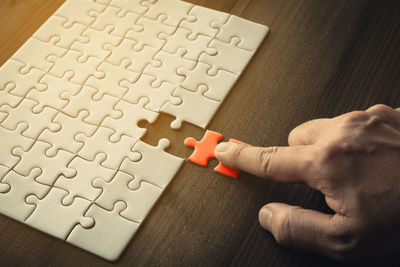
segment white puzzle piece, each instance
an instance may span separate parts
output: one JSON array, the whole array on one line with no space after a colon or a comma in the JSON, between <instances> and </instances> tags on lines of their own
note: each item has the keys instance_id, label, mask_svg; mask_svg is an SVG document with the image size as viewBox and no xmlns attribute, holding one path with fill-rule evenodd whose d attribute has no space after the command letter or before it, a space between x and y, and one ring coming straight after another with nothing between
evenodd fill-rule
<instances>
[{"instance_id":1,"label":"white puzzle piece","mask_svg":"<svg viewBox=\"0 0 400 267\"><path fill-rule=\"evenodd\" d=\"M108 127L115 130L117 132L110 137L110 141L115 142L121 139L121 135L127 135L134 138L139 138L144 135L146 129L141 128L137 126L139 120L146 119L149 123L153 123L156 119L159 113L145 109L144 107L150 100L146 98L141 98L137 104L132 104L123 100L120 100L115 107L115 111L120 111L123 115L119 118L115 119L110 116L106 117L102 123L103 126Z\"/></svg>"},{"instance_id":2,"label":"white puzzle piece","mask_svg":"<svg viewBox=\"0 0 400 267\"><path fill-rule=\"evenodd\" d=\"M72 77L74 72L70 71L65 73L63 77L59 78L48 74L46 74L39 80L39 84L42 85L42 89L33 88L26 94L26 98L33 100L37 102L37 105L31 110L35 113L41 113L45 107L50 107L57 110L61 110L68 102L67 100L60 98L61 93L65 92L69 92L72 94L76 94L82 87L82 85L72 83L68 80Z\"/></svg>"},{"instance_id":3,"label":"white puzzle piece","mask_svg":"<svg viewBox=\"0 0 400 267\"><path fill-rule=\"evenodd\" d=\"M0 164L7 167L12 168L19 162L19 158L12 154L12 150L16 147L20 147L25 150L29 149L33 144L35 140L23 136L23 132L29 127L27 123L23 122L18 124L15 129L10 130L5 128L0 124L0 139L1 143L0 158Z\"/></svg>"},{"instance_id":4,"label":"white puzzle piece","mask_svg":"<svg viewBox=\"0 0 400 267\"><path fill-rule=\"evenodd\" d=\"M194 6L189 12L189 18L182 21L180 26L187 29L191 31L189 38L192 40L198 38L198 35L205 35L210 37L214 37L219 31L219 26L225 23L228 19L230 15L226 13L200 6Z\"/></svg>"},{"instance_id":5,"label":"white puzzle piece","mask_svg":"<svg viewBox=\"0 0 400 267\"><path fill-rule=\"evenodd\" d=\"M216 39L229 43L232 37L236 37L240 39L240 41L237 45L239 48L251 51L256 51L259 45L269 30L266 26L252 22L236 16L232 14L224 24L220 25L220 31L216 34Z\"/></svg>"},{"instance_id":6,"label":"white puzzle piece","mask_svg":"<svg viewBox=\"0 0 400 267\"><path fill-rule=\"evenodd\" d=\"M171 36L167 36L163 34L160 34L160 39L165 37L166 41L165 45L163 46L163 50L171 54L175 54L179 49L184 49L185 53L183 53L182 57L190 60L197 61L201 53L206 52L207 54L214 55L217 53L217 50L209 47L208 46L212 39L213 38L205 35L197 35L197 38L192 40L188 38L191 33L189 30L182 28L178 28Z\"/></svg>"},{"instance_id":7,"label":"white puzzle piece","mask_svg":"<svg viewBox=\"0 0 400 267\"><path fill-rule=\"evenodd\" d=\"M148 45L142 46L139 50L138 45L138 40L125 39L116 47L112 48L111 46L107 46L108 49L112 49L111 55L105 60L115 66L121 65L125 65L126 69L133 72L141 73L145 67L153 57L157 53L158 49Z\"/></svg>"},{"instance_id":8,"label":"white puzzle piece","mask_svg":"<svg viewBox=\"0 0 400 267\"><path fill-rule=\"evenodd\" d=\"M45 197L41 198L33 194L27 196L26 203L36 206L33 212L26 220L26 222L38 229L56 237L63 239L65 239L71 231L74 226L79 223L81 225L85 228L91 228L94 224L94 220L83 215L92 203L88 200L78 197L74 198L73 203L68 206L62 205L62 199L68 195L68 191L62 190L53 186Z\"/></svg>"},{"instance_id":9,"label":"white puzzle piece","mask_svg":"<svg viewBox=\"0 0 400 267\"><path fill-rule=\"evenodd\" d=\"M115 171L111 169L105 168L101 166L101 162L105 161L106 155L104 154L97 154L94 161L88 161L83 159L79 157L75 157L68 165L69 168L73 168L77 174L75 176L71 177L60 176L54 184L54 186L68 191L69 193L62 201L62 205L71 205L75 197L82 197L88 200L93 201L101 194L101 190L98 189L91 186L94 179L100 178L108 182L114 175Z\"/></svg>"},{"instance_id":10,"label":"white puzzle piece","mask_svg":"<svg viewBox=\"0 0 400 267\"><path fill-rule=\"evenodd\" d=\"M75 41L83 39L81 35L84 30L88 28L86 27L88 26L77 23L75 23L69 27L64 26L68 20L68 19L61 17L55 16L51 16L33 35L34 38L38 39L43 42L51 42L52 39L55 39L53 43L57 46L68 49Z\"/></svg>"},{"instance_id":11,"label":"white puzzle piece","mask_svg":"<svg viewBox=\"0 0 400 267\"><path fill-rule=\"evenodd\" d=\"M156 78L152 84L155 88L160 86L162 82L168 82L173 84L177 86L184 80L184 76L177 74L177 69L180 68L191 69L195 67L196 61L186 59L182 58L185 53L185 49L179 48L175 54L171 54L163 51L160 51L154 58L151 64L147 65L143 72L144 74L151 75Z\"/></svg>"},{"instance_id":12,"label":"white puzzle piece","mask_svg":"<svg viewBox=\"0 0 400 267\"><path fill-rule=\"evenodd\" d=\"M72 44L71 49L78 51L82 54L81 55L78 60L81 62L86 61L90 58L89 57L99 58L103 60L107 58L111 52L104 47L109 46L116 46L122 41L123 37L111 35L110 33L113 29L113 26L108 25L101 31L96 30L92 29L87 29L82 33L82 37L80 41L77 41Z\"/></svg>"},{"instance_id":13,"label":"white puzzle piece","mask_svg":"<svg viewBox=\"0 0 400 267\"><path fill-rule=\"evenodd\" d=\"M178 129L184 121L205 128L212 118L268 32L267 27L226 13L177 0L66 0L64 4L50 17L0 69L0 200L0 213L80 247L109 260L117 259L170 182L179 170L184 160L165 152L170 141L161 138L157 146L151 146L140 140L146 130L137 125L141 120L153 123L161 112L176 116L170 127Z\"/></svg>"},{"instance_id":14,"label":"white puzzle piece","mask_svg":"<svg viewBox=\"0 0 400 267\"><path fill-rule=\"evenodd\" d=\"M93 96L93 100L99 100L106 94L119 98L123 96L127 93L128 89L121 84L123 82L135 83L139 77L141 73L134 72L127 70L128 65L130 65L129 59L124 61L119 65L113 65L107 62L102 62L98 69L100 71L106 74L103 78L97 78L91 75L87 81L86 80L86 85L96 88L98 92Z\"/></svg>"},{"instance_id":15,"label":"white puzzle piece","mask_svg":"<svg viewBox=\"0 0 400 267\"><path fill-rule=\"evenodd\" d=\"M66 150L72 153L77 153L83 144L76 141L75 138L77 131L89 136L93 134L97 127L90 124L84 122L83 119L90 114L85 110L79 111L79 115L75 118L68 116L63 113L58 113L53 122L59 124L61 129L57 131L52 131L51 129L47 128L39 135L38 140L49 143L53 146L46 151L46 155L50 157L55 156L60 149ZM65 142L66 139L69 142Z\"/></svg>"},{"instance_id":16,"label":"white puzzle piece","mask_svg":"<svg viewBox=\"0 0 400 267\"><path fill-rule=\"evenodd\" d=\"M34 179L40 183L45 184L50 186L54 184L54 183L60 175L63 175L70 178L76 175L76 170L68 167L68 165L75 155L67 151L63 150L59 150L57 154L53 157L49 157L46 155L46 151L51 148L51 145L47 143L39 141L36 141L31 148L27 149L26 150L20 147L15 147L12 151L12 155L17 156L21 159L14 168L15 171L25 176L28 176L31 170L36 167L40 167L41 173Z\"/></svg>"},{"instance_id":17,"label":"white puzzle piece","mask_svg":"<svg viewBox=\"0 0 400 267\"><path fill-rule=\"evenodd\" d=\"M145 181L155 185L161 188L165 188L169 183L178 171L184 160L165 152L165 148L169 146L169 141L166 139L160 139L157 147L149 145L139 140L132 149L141 154L140 160L133 161L128 158L124 159L119 170L129 173L134 173L135 178L129 185L130 188L139 188L142 181Z\"/></svg>"},{"instance_id":18,"label":"white puzzle piece","mask_svg":"<svg viewBox=\"0 0 400 267\"><path fill-rule=\"evenodd\" d=\"M25 74L31 71L32 68L37 69L40 71L45 72L49 71L52 66L53 66L53 62L46 61L48 57L62 57L67 50L66 49L55 46L55 39L52 39L53 43L44 42L34 38L30 38L25 44L10 58L21 63L25 63L24 68L20 69L21 73Z\"/></svg>"},{"instance_id":19,"label":"white puzzle piece","mask_svg":"<svg viewBox=\"0 0 400 267\"><path fill-rule=\"evenodd\" d=\"M198 61L194 69L190 70L182 68L177 70L178 74L184 75L185 77L184 81L179 85L182 87L191 91L197 91L201 86L205 86L208 90L203 95L207 97L222 102L225 98L233 86L238 77L238 75L231 72L220 69L217 71L216 75L209 75L208 70L212 67L209 65Z\"/></svg>"},{"instance_id":20,"label":"white puzzle piece","mask_svg":"<svg viewBox=\"0 0 400 267\"><path fill-rule=\"evenodd\" d=\"M125 16L128 12L133 13L140 15L144 14L147 10L147 8L140 3L144 1L143 0L101 0L103 1L109 1L106 3L102 3L107 5L108 4L113 7L115 7L119 9L118 16L121 17Z\"/></svg>"},{"instance_id":21,"label":"white puzzle piece","mask_svg":"<svg viewBox=\"0 0 400 267\"><path fill-rule=\"evenodd\" d=\"M247 65L253 55L253 52L241 49L236 46L240 43L240 39L234 36L229 43L225 43L215 39L210 42L210 47L215 48L218 52L217 54L211 55L204 53L199 57L199 61L206 63L212 66L208 72L211 75L216 75L219 69L225 70L231 72L235 74L240 74L244 69Z\"/></svg>"},{"instance_id":22,"label":"white puzzle piece","mask_svg":"<svg viewBox=\"0 0 400 267\"><path fill-rule=\"evenodd\" d=\"M175 104L179 104L181 101L181 99L172 95L175 89L176 89L176 85L168 82L162 82L159 87L152 87L152 83L154 82L155 78L146 74L142 74L136 82L132 83L124 82L123 84L129 89L123 97L126 101L134 104L139 102L140 99L144 97L149 99L149 103L145 105L145 108L154 111L158 112L161 108L164 103L169 102Z\"/></svg>"},{"instance_id":23,"label":"white puzzle piece","mask_svg":"<svg viewBox=\"0 0 400 267\"><path fill-rule=\"evenodd\" d=\"M141 27L141 30L132 29L134 30L129 30L125 37L126 38L131 39L137 41L138 44L135 46L137 50L141 50L145 45L150 46L159 51L165 43L165 40L159 37L161 35L171 35L176 29L176 27L168 25L163 23L163 18L161 15L157 20L153 20L146 17L140 17L137 23L138 26Z\"/></svg>"},{"instance_id":24,"label":"white puzzle piece","mask_svg":"<svg viewBox=\"0 0 400 267\"><path fill-rule=\"evenodd\" d=\"M15 84L11 83L6 83L2 89L0 87L0 106L7 105L14 107L18 105L23 99L23 97L17 96L12 94L13 89L15 88ZM1 120L5 118L4 117L0 117L0 121L3 121Z\"/></svg>"},{"instance_id":25,"label":"white puzzle piece","mask_svg":"<svg viewBox=\"0 0 400 267\"><path fill-rule=\"evenodd\" d=\"M154 20L161 18L164 23L173 26L177 26L181 21L189 16L188 14L191 9L195 5L181 1L152 1L152 3L148 3L151 1L144 1L140 4L149 8L145 14L146 18L147 17Z\"/></svg>"},{"instance_id":26,"label":"white puzzle piece","mask_svg":"<svg viewBox=\"0 0 400 267\"><path fill-rule=\"evenodd\" d=\"M109 260L116 260L119 256L133 235L137 230L140 224L126 219L119 214L126 208L126 204L121 201L115 204L113 210L109 211L95 204L91 206L84 215L95 219L95 226L89 229L84 228L80 225L77 225L68 236L67 241L77 246L87 250L93 253L99 254Z\"/></svg>"},{"instance_id":27,"label":"white puzzle piece","mask_svg":"<svg viewBox=\"0 0 400 267\"><path fill-rule=\"evenodd\" d=\"M6 88L8 84L12 86L8 88L9 95L13 96L17 96L24 97L32 88L40 89L44 87L37 83L46 73L36 69L32 69L27 73L21 73L21 71L24 67L24 64L13 60L8 60L0 69L0 88L2 87ZM2 94L0 98L0 104L8 104L11 106L15 107L16 103L20 101L3 102L4 97L5 99L6 94ZM18 81L17 84L14 82ZM4 90L1 91L4 92Z\"/></svg>"},{"instance_id":28,"label":"white puzzle piece","mask_svg":"<svg viewBox=\"0 0 400 267\"><path fill-rule=\"evenodd\" d=\"M0 106L0 112L9 114L1 122L1 126L10 130L15 129L19 123L28 123L28 127L23 133L23 135L32 139L35 139L44 129L48 128L53 131L57 131L60 127L59 125L52 122L52 121L59 111L49 107L45 107L40 113L35 113L31 110L37 105L37 102L26 98L16 107L14 108L8 105Z\"/></svg>"},{"instance_id":29,"label":"white puzzle piece","mask_svg":"<svg viewBox=\"0 0 400 267\"><path fill-rule=\"evenodd\" d=\"M175 91L173 95L182 99L182 103L178 105L175 105L168 102L161 108L161 111L167 113L176 117L176 118L171 124L171 128L176 129L180 128L183 121L186 121L205 128L217 110L219 106L220 102L207 98L203 95L207 89L206 87L200 87L196 92L192 92L181 87L178 87Z\"/></svg>"},{"instance_id":30,"label":"white puzzle piece","mask_svg":"<svg viewBox=\"0 0 400 267\"><path fill-rule=\"evenodd\" d=\"M4 177L11 169L11 168L1 165L0 166L0 183ZM3 185L0 190L4 191L2 192L8 191L10 187L7 185L5 186Z\"/></svg>"},{"instance_id":31,"label":"white puzzle piece","mask_svg":"<svg viewBox=\"0 0 400 267\"><path fill-rule=\"evenodd\" d=\"M34 194L39 197L43 196L50 190L50 186L43 185L34 180L42 171L38 168L34 168L27 176L23 176L19 174L12 170L8 172L2 180L0 184L0 209L1 213L6 215L16 220L24 222L33 211L35 206L28 205L25 200L29 195ZM13 203L13 205L9 205L9 203Z\"/></svg>"},{"instance_id":32,"label":"white puzzle piece","mask_svg":"<svg viewBox=\"0 0 400 267\"><path fill-rule=\"evenodd\" d=\"M118 171L109 183L99 178L93 181L93 186L102 189L102 194L95 201L96 204L109 210L111 210L116 202L123 201L127 204L127 208L121 212L121 215L128 219L136 222L140 222L143 220L162 192L162 188L156 186L150 183L143 181L140 183L140 187L136 188L132 188L129 186L135 177L129 174Z\"/></svg>"},{"instance_id":33,"label":"white puzzle piece","mask_svg":"<svg viewBox=\"0 0 400 267\"><path fill-rule=\"evenodd\" d=\"M78 141L84 143L83 147L79 150L78 155L83 158L92 161L94 160L97 154L102 153L107 156L105 160L100 164L103 166L114 170L118 169L122 161L126 157L134 161L140 159L137 154L132 151L134 145L138 140L138 138L134 138L126 135L121 135L120 139L114 143L110 139L116 132L110 128L104 127L99 127L96 131L92 136L87 136L82 133L78 133L75 138ZM99 144L103 144L100 147Z\"/></svg>"},{"instance_id":34,"label":"white puzzle piece","mask_svg":"<svg viewBox=\"0 0 400 267\"><path fill-rule=\"evenodd\" d=\"M85 25L90 25L96 19L90 15L90 11L95 12L103 12L106 6L95 2L91 0L71 0L69 1L65 1L63 5L55 12L56 17L57 16L63 17L68 19L64 26L69 28L73 23L77 23Z\"/></svg>"},{"instance_id":35,"label":"white puzzle piece","mask_svg":"<svg viewBox=\"0 0 400 267\"><path fill-rule=\"evenodd\" d=\"M62 77L68 72L74 73L73 74L69 81L78 84L83 84L91 74L98 78L104 77L104 73L97 71L97 67L101 64L101 59L96 57L87 57L83 56L83 61L79 61L84 53L78 52L74 50L69 50L66 54L61 57L56 57L52 55L47 58L48 61L54 63L54 66L50 69L49 74L53 75L57 77Z\"/></svg>"},{"instance_id":36,"label":"white puzzle piece","mask_svg":"<svg viewBox=\"0 0 400 267\"><path fill-rule=\"evenodd\" d=\"M142 30L142 28L135 25L135 23L138 19L140 15L136 13L131 12L127 12L124 16L119 16L121 9L113 6L108 6L104 12L99 13L95 15L96 19L90 28L100 31L104 30L106 27L111 26L111 31L109 31L110 34L122 37L124 37L130 29ZM133 2L135 1L129 1L125 0L126 3Z\"/></svg>"},{"instance_id":37,"label":"white puzzle piece","mask_svg":"<svg viewBox=\"0 0 400 267\"><path fill-rule=\"evenodd\" d=\"M87 123L95 125L99 125L106 116L116 119L121 118L122 114L123 113L113 110L119 99L113 96L106 94L104 94L100 100L94 100L93 98L98 92L98 90L94 88L85 85L78 94L74 95L69 92L63 92L60 96L60 98L68 100L68 104L62 108L62 112L69 116L73 117L77 117L80 111L84 110L88 111L89 115L82 120Z\"/></svg>"}]
</instances>

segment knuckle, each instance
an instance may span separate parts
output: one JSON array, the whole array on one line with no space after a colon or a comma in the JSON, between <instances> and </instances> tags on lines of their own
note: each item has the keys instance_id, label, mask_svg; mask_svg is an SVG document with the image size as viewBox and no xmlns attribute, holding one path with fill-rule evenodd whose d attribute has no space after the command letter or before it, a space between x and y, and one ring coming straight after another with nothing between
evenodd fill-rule
<instances>
[{"instance_id":1,"label":"knuckle","mask_svg":"<svg viewBox=\"0 0 400 267\"><path fill-rule=\"evenodd\" d=\"M344 126L345 125L350 124L357 123L361 122L366 121L370 118L370 114L368 112L364 111L353 111L348 113L347 113L342 116Z\"/></svg>"},{"instance_id":2,"label":"knuckle","mask_svg":"<svg viewBox=\"0 0 400 267\"><path fill-rule=\"evenodd\" d=\"M373 113L378 112L376 113L382 112L389 111L387 110L391 110L393 109L388 106L383 104L378 104L374 105L367 109L367 111Z\"/></svg>"},{"instance_id":3,"label":"knuckle","mask_svg":"<svg viewBox=\"0 0 400 267\"><path fill-rule=\"evenodd\" d=\"M297 140L303 135L311 131L314 127L316 125L321 122L322 119L316 119L308 121L307 121L299 125L290 131L288 138L288 142L290 145L293 141L293 143Z\"/></svg>"},{"instance_id":4,"label":"knuckle","mask_svg":"<svg viewBox=\"0 0 400 267\"><path fill-rule=\"evenodd\" d=\"M350 261L355 258L357 251L356 246L357 248L357 246L349 241L343 242L339 242L334 246L333 247L332 252L331 250L332 255L336 260L346 262L346 261Z\"/></svg>"},{"instance_id":5,"label":"knuckle","mask_svg":"<svg viewBox=\"0 0 400 267\"><path fill-rule=\"evenodd\" d=\"M384 123L384 121L382 117L378 115L372 115L369 120L365 123L364 127L362 127L362 130L367 130L369 128L378 126Z\"/></svg>"},{"instance_id":6,"label":"knuckle","mask_svg":"<svg viewBox=\"0 0 400 267\"><path fill-rule=\"evenodd\" d=\"M374 127L385 122L384 117L386 112L371 112L371 109L366 111L356 111L348 113L343 116L343 120L341 125L345 132L355 134L359 134L372 127ZM378 107L373 107L375 111L379 110L381 111L384 109L391 109L383 104Z\"/></svg>"},{"instance_id":7,"label":"knuckle","mask_svg":"<svg viewBox=\"0 0 400 267\"><path fill-rule=\"evenodd\" d=\"M360 149L357 144L352 143L352 141L342 141L344 142L331 141L316 148L317 152L316 161L314 165L318 168L314 172L319 174L320 178L319 180L324 180L327 182L331 181L331 179L336 179L339 173L349 173L353 174L355 165L359 157L358 153Z\"/></svg>"},{"instance_id":8,"label":"knuckle","mask_svg":"<svg viewBox=\"0 0 400 267\"><path fill-rule=\"evenodd\" d=\"M295 142L298 136L298 127L297 127L293 129L292 129L289 134L288 137L288 143L289 145L294 144L295 144Z\"/></svg>"},{"instance_id":9,"label":"knuckle","mask_svg":"<svg viewBox=\"0 0 400 267\"><path fill-rule=\"evenodd\" d=\"M295 237L294 232L293 221L299 218L294 218L294 214L295 214L294 210L299 209L301 208L297 206L292 206L294 207L290 207L288 211L284 213L278 214L278 218L279 225L276 230L274 235L277 242L285 246L292 247L295 245Z\"/></svg>"},{"instance_id":10,"label":"knuckle","mask_svg":"<svg viewBox=\"0 0 400 267\"><path fill-rule=\"evenodd\" d=\"M258 165L262 173L267 176L270 173L269 170L271 164L271 160L274 154L278 151L278 147L276 146L272 146L274 147L269 147L260 149L258 152L257 158L258 160Z\"/></svg>"},{"instance_id":11,"label":"knuckle","mask_svg":"<svg viewBox=\"0 0 400 267\"><path fill-rule=\"evenodd\" d=\"M320 143L316 148L317 153L322 163L328 163L338 158L356 154L357 152L364 151L366 148L365 144L371 137L385 122L379 115L365 113L361 115L357 112L352 115L347 116L339 127L324 143Z\"/></svg>"},{"instance_id":12,"label":"knuckle","mask_svg":"<svg viewBox=\"0 0 400 267\"><path fill-rule=\"evenodd\" d=\"M342 224L334 226L327 234L327 237L330 243L330 248L332 256L338 260L343 261L348 261L353 260L355 256L360 245L360 239L356 229L349 225L345 225Z\"/></svg>"},{"instance_id":13,"label":"knuckle","mask_svg":"<svg viewBox=\"0 0 400 267\"><path fill-rule=\"evenodd\" d=\"M290 131L289 136L293 136L296 135L301 125L299 125L297 126Z\"/></svg>"},{"instance_id":14,"label":"knuckle","mask_svg":"<svg viewBox=\"0 0 400 267\"><path fill-rule=\"evenodd\" d=\"M335 161L335 159L339 157L344 152L343 150L347 149L343 143L335 141L330 141L317 147L316 149L318 156L315 158L320 159L319 161L321 165L325 165L330 164L330 163Z\"/></svg>"}]
</instances>

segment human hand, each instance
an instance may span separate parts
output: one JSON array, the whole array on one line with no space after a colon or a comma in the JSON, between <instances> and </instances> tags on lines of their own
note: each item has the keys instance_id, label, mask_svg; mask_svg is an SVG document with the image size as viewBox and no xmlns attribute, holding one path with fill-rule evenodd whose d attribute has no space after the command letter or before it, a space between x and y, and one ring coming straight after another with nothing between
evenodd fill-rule
<instances>
[{"instance_id":1,"label":"human hand","mask_svg":"<svg viewBox=\"0 0 400 267\"><path fill-rule=\"evenodd\" d=\"M343 261L384 261L398 256L400 249L400 109L393 109L384 105L376 105L365 111L355 111L330 119L318 119L307 122L293 129L288 138L289 147L254 147L229 143L222 143L217 146L215 153L218 160L230 167L240 169L258 176L281 182L301 182L323 193L327 204L336 213L332 215L281 203L269 203L260 210L259 219L261 226L272 233L278 243L297 249L312 251Z\"/></svg>"}]
</instances>

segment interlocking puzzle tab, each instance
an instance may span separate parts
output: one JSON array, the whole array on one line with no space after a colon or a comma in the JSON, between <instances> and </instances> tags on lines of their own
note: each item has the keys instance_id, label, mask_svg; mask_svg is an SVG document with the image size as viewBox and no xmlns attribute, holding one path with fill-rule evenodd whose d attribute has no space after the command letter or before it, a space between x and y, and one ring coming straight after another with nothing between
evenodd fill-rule
<instances>
[{"instance_id":1,"label":"interlocking puzzle tab","mask_svg":"<svg viewBox=\"0 0 400 267\"><path fill-rule=\"evenodd\" d=\"M194 151L188 160L196 164L203 166L207 166L207 163L210 158L215 158L215 149L218 144L218 142L223 136L222 134L209 130L208 129L203 137L200 141L195 140L193 137L189 137L184 140L184 144L187 146L194 147ZM220 162L219 161L219 165L214 168L214 171L218 172L218 173L236 178L239 174L239 170L231 168L227 166ZM230 139L229 142L240 144L247 144L235 139Z\"/></svg>"},{"instance_id":2,"label":"interlocking puzzle tab","mask_svg":"<svg viewBox=\"0 0 400 267\"><path fill-rule=\"evenodd\" d=\"M177 0L66 0L64 4L50 17L0 69L0 202L0 213L64 240L109 260L117 259L153 206L185 161L166 152L169 141L162 138L157 146L151 146L140 140L146 130L136 124L143 119L153 123L162 111L176 117L170 127L178 130L185 121L205 129L268 32L267 26L248 21L229 14ZM202 141L190 139L186 142L196 148L192 159L198 159L205 166L223 135L209 131ZM220 163L214 171L236 177L238 172Z\"/></svg>"}]
</instances>

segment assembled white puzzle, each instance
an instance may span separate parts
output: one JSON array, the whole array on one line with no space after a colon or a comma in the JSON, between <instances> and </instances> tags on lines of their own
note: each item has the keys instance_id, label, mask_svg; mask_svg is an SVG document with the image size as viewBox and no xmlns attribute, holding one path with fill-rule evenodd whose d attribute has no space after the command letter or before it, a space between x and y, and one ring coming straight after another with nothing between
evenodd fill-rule
<instances>
[{"instance_id":1,"label":"assembled white puzzle","mask_svg":"<svg viewBox=\"0 0 400 267\"><path fill-rule=\"evenodd\" d=\"M161 111L176 117L170 127L179 128L183 121L205 128L268 32L268 27L225 13L176 0L67 0L0 69L0 138L2 146L0 153L0 213L110 260L117 259L150 210L179 169L184 159L169 154L164 150L169 144L168 139L161 139L155 148L139 140L146 131L136 125L140 120L155 121Z\"/></svg>"}]
</instances>

